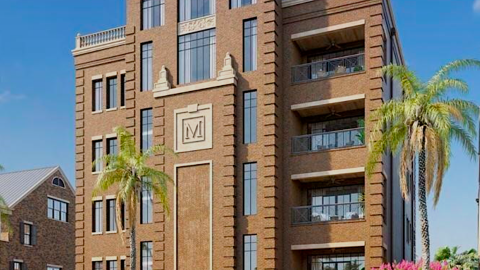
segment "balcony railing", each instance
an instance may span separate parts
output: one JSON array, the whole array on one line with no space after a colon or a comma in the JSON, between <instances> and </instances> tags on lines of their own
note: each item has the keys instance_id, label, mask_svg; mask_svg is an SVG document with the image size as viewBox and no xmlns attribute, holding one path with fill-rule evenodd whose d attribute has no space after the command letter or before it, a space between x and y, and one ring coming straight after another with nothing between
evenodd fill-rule
<instances>
[{"instance_id":1,"label":"balcony railing","mask_svg":"<svg viewBox=\"0 0 480 270\"><path fill-rule=\"evenodd\" d=\"M76 50L81 49L97 46L125 39L125 26L120 27L95 33L82 36L77 35L76 40Z\"/></svg>"},{"instance_id":2,"label":"balcony railing","mask_svg":"<svg viewBox=\"0 0 480 270\"><path fill-rule=\"evenodd\" d=\"M356 202L354 203L348 203L327 205L315 206L310 206L296 207L292 208L292 224L296 225L301 224L307 224L332 221L356 220L360 219L364 219L364 202Z\"/></svg>"},{"instance_id":3,"label":"balcony railing","mask_svg":"<svg viewBox=\"0 0 480 270\"><path fill-rule=\"evenodd\" d=\"M338 75L347 74L364 71L365 69L365 54L360 54L337 58L331 59L324 61L310 63L296 66L292 67L292 82L297 83L318 80Z\"/></svg>"},{"instance_id":4,"label":"balcony railing","mask_svg":"<svg viewBox=\"0 0 480 270\"><path fill-rule=\"evenodd\" d=\"M292 153L296 154L300 153L313 152L325 150L349 147L358 146L364 145L364 128L357 128L353 129L343 130L337 131L320 133L316 134L310 134L301 136L293 137L292 142Z\"/></svg>"}]
</instances>

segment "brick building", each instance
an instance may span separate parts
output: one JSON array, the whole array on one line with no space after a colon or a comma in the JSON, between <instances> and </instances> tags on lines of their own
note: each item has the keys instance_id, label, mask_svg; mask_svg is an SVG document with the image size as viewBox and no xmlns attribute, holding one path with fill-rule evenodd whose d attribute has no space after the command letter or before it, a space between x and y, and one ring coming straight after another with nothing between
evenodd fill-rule
<instances>
[{"instance_id":1,"label":"brick building","mask_svg":"<svg viewBox=\"0 0 480 270\"><path fill-rule=\"evenodd\" d=\"M74 226L75 222L74 211L75 192L65 175L59 166L46 168L0 174L0 196L5 199L8 209L0 209L8 214L8 224L4 223L0 225L0 269L19 270L63 270L74 269L75 231Z\"/></svg>"},{"instance_id":2,"label":"brick building","mask_svg":"<svg viewBox=\"0 0 480 270\"><path fill-rule=\"evenodd\" d=\"M159 155L152 158L151 164L171 175L177 185L170 187L171 214L167 215L147 190L142 192L137 231L139 256L137 269L211 270L216 269L354 270L376 266L386 261L414 258L414 200L403 201L399 187L397 156L385 155L371 180L365 178L366 142L372 124L368 121L370 112L389 99L401 97L401 90L393 81L378 74L379 68L388 63L404 64L404 60L390 0L177 0L127 0L127 25L97 33L77 36L74 51L76 74L76 174L77 181L76 232L76 269L114 269L128 266L128 250L113 227L115 189L92 199L92 189L102 164L91 165L95 158L118 151L113 127L124 126L135 136L139 150L163 143L178 153L177 157Z\"/></svg>"}]
</instances>

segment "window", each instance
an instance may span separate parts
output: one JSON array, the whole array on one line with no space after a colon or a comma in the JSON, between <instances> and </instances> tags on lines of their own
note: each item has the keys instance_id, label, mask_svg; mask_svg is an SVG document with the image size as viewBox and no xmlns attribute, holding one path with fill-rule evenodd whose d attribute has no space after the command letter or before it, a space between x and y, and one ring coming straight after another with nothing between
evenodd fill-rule
<instances>
[{"instance_id":1,"label":"window","mask_svg":"<svg viewBox=\"0 0 480 270\"><path fill-rule=\"evenodd\" d=\"M103 85L102 80L95 80L97 81L93 81L93 86L92 105L92 109L94 112L101 111L102 111L102 99Z\"/></svg>"},{"instance_id":2,"label":"window","mask_svg":"<svg viewBox=\"0 0 480 270\"><path fill-rule=\"evenodd\" d=\"M153 196L152 191L150 186L151 180L147 178L143 178L142 181L141 203L141 224L145 224L152 223L153 221Z\"/></svg>"},{"instance_id":3,"label":"window","mask_svg":"<svg viewBox=\"0 0 480 270\"><path fill-rule=\"evenodd\" d=\"M364 259L364 254L343 254L341 255L328 255L310 256L308 262L308 270L319 270L323 269L334 270L341 270L345 269L354 270L360 270L365 268Z\"/></svg>"},{"instance_id":4,"label":"window","mask_svg":"<svg viewBox=\"0 0 480 270\"><path fill-rule=\"evenodd\" d=\"M52 182L53 185L56 186L60 187L65 188L65 184L63 180L57 177L55 177Z\"/></svg>"},{"instance_id":5,"label":"window","mask_svg":"<svg viewBox=\"0 0 480 270\"><path fill-rule=\"evenodd\" d=\"M107 261L107 270L115 270L119 269L117 267L117 261Z\"/></svg>"},{"instance_id":6,"label":"window","mask_svg":"<svg viewBox=\"0 0 480 270\"><path fill-rule=\"evenodd\" d=\"M243 64L245 72L249 71L253 71L257 69L257 19L252 19L248 20L245 20L243 24L243 51L244 49L243 58Z\"/></svg>"},{"instance_id":7,"label":"window","mask_svg":"<svg viewBox=\"0 0 480 270\"><path fill-rule=\"evenodd\" d=\"M244 92L244 122L243 126L244 130L244 143L247 144L251 143L255 143L257 139L257 91L250 91L248 92Z\"/></svg>"},{"instance_id":8,"label":"window","mask_svg":"<svg viewBox=\"0 0 480 270\"><path fill-rule=\"evenodd\" d=\"M36 239L37 235L36 231L36 227L29 223L24 222L20 222L20 243L26 245L31 246L36 245Z\"/></svg>"},{"instance_id":9,"label":"window","mask_svg":"<svg viewBox=\"0 0 480 270\"><path fill-rule=\"evenodd\" d=\"M116 200L114 199L110 199L106 201L107 205L107 231L109 232L113 232L117 230L116 223Z\"/></svg>"},{"instance_id":10,"label":"window","mask_svg":"<svg viewBox=\"0 0 480 270\"><path fill-rule=\"evenodd\" d=\"M120 265L120 269L122 270L126 270L126 260L124 259L122 259Z\"/></svg>"},{"instance_id":11,"label":"window","mask_svg":"<svg viewBox=\"0 0 480 270\"><path fill-rule=\"evenodd\" d=\"M165 0L142 0L142 29L144 30L149 29L160 26L165 24Z\"/></svg>"},{"instance_id":12,"label":"window","mask_svg":"<svg viewBox=\"0 0 480 270\"><path fill-rule=\"evenodd\" d=\"M244 193L244 215L253 215L257 213L257 163L249 163L244 165L243 177Z\"/></svg>"},{"instance_id":13,"label":"window","mask_svg":"<svg viewBox=\"0 0 480 270\"><path fill-rule=\"evenodd\" d=\"M151 242L141 242L141 270L153 270L153 243Z\"/></svg>"},{"instance_id":14,"label":"window","mask_svg":"<svg viewBox=\"0 0 480 270\"><path fill-rule=\"evenodd\" d=\"M110 109L118 107L117 106L117 77L107 78L107 109Z\"/></svg>"},{"instance_id":15,"label":"window","mask_svg":"<svg viewBox=\"0 0 480 270\"><path fill-rule=\"evenodd\" d=\"M13 270L22 270L26 269L26 268L23 263L24 262L13 261L11 262L10 263L10 269Z\"/></svg>"},{"instance_id":16,"label":"window","mask_svg":"<svg viewBox=\"0 0 480 270\"><path fill-rule=\"evenodd\" d=\"M111 139L107 139L107 154L110 155L117 155L118 153L118 140L115 138L109 138Z\"/></svg>"},{"instance_id":17,"label":"window","mask_svg":"<svg viewBox=\"0 0 480 270\"><path fill-rule=\"evenodd\" d=\"M103 232L102 223L102 216L103 202L101 201L97 201L93 202L93 223L92 230L93 228L93 233L101 233Z\"/></svg>"},{"instance_id":18,"label":"window","mask_svg":"<svg viewBox=\"0 0 480 270\"><path fill-rule=\"evenodd\" d=\"M179 84L189 83L212 78L215 76L216 52L216 44L215 29L212 29L185 35L179 37Z\"/></svg>"},{"instance_id":19,"label":"window","mask_svg":"<svg viewBox=\"0 0 480 270\"><path fill-rule=\"evenodd\" d=\"M61 267L51 266L47 266L47 270L62 270L62 268Z\"/></svg>"},{"instance_id":20,"label":"window","mask_svg":"<svg viewBox=\"0 0 480 270\"><path fill-rule=\"evenodd\" d=\"M97 262L93 262L92 265L92 269L95 270L103 270L103 262L99 261L95 261Z\"/></svg>"},{"instance_id":21,"label":"window","mask_svg":"<svg viewBox=\"0 0 480 270\"><path fill-rule=\"evenodd\" d=\"M152 109L146 109L141 111L141 132L142 136L141 143L141 149L144 151L148 150L153 144L153 122Z\"/></svg>"},{"instance_id":22,"label":"window","mask_svg":"<svg viewBox=\"0 0 480 270\"><path fill-rule=\"evenodd\" d=\"M255 235L245 235L244 238L244 270L256 270L257 268L257 236Z\"/></svg>"},{"instance_id":23,"label":"window","mask_svg":"<svg viewBox=\"0 0 480 270\"><path fill-rule=\"evenodd\" d=\"M120 106L123 107L126 105L126 76L127 75L123 74L121 76L121 84L120 89L121 87L120 98Z\"/></svg>"},{"instance_id":24,"label":"window","mask_svg":"<svg viewBox=\"0 0 480 270\"><path fill-rule=\"evenodd\" d=\"M230 0L230 7L231 9L236 8L243 7L241 6L246 6L254 4L258 3L257 2L257 0Z\"/></svg>"},{"instance_id":25,"label":"window","mask_svg":"<svg viewBox=\"0 0 480 270\"><path fill-rule=\"evenodd\" d=\"M141 91L148 91L153 89L153 65L152 46L153 46L152 42L148 42L150 43L145 43L141 45L141 57L142 61L141 72L141 78L142 80L141 85Z\"/></svg>"},{"instance_id":26,"label":"window","mask_svg":"<svg viewBox=\"0 0 480 270\"><path fill-rule=\"evenodd\" d=\"M126 222L126 209L125 204L126 203L122 202L121 207L121 227L124 231L126 228L125 226Z\"/></svg>"},{"instance_id":27,"label":"window","mask_svg":"<svg viewBox=\"0 0 480 270\"><path fill-rule=\"evenodd\" d=\"M179 0L179 18L180 22L189 20L214 14L215 12L215 0Z\"/></svg>"},{"instance_id":28,"label":"window","mask_svg":"<svg viewBox=\"0 0 480 270\"><path fill-rule=\"evenodd\" d=\"M66 202L51 198L48 198L48 218L60 221L67 222L68 220L68 203Z\"/></svg>"},{"instance_id":29,"label":"window","mask_svg":"<svg viewBox=\"0 0 480 270\"><path fill-rule=\"evenodd\" d=\"M103 167L103 163L101 159L102 159L103 155L103 143L100 139L99 141L93 141L92 161L94 166L92 171L94 172L98 172L102 171Z\"/></svg>"}]
</instances>

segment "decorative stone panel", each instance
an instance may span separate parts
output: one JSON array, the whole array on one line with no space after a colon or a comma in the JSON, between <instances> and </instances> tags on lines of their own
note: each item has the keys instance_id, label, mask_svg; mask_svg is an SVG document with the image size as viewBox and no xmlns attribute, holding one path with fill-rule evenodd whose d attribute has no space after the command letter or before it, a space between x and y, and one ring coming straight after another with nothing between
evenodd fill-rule
<instances>
[{"instance_id":1,"label":"decorative stone panel","mask_svg":"<svg viewBox=\"0 0 480 270\"><path fill-rule=\"evenodd\" d=\"M212 148L213 145L212 140L213 129L212 128L212 104L200 105L194 104L189 106L186 108L178 109L174 111L174 134L174 148L175 152L186 152Z\"/></svg>"},{"instance_id":2,"label":"decorative stone panel","mask_svg":"<svg viewBox=\"0 0 480 270\"><path fill-rule=\"evenodd\" d=\"M181 22L178 25L178 35L183 35L191 33L205 30L213 28L217 27L216 26L216 19L215 15L211 15L211 16L204 17L192 20Z\"/></svg>"}]
</instances>

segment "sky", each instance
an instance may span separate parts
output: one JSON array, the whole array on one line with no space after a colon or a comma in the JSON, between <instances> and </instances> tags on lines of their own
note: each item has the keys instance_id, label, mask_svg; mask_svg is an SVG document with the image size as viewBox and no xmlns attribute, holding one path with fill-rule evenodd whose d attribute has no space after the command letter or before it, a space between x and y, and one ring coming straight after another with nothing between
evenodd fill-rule
<instances>
[{"instance_id":1,"label":"sky","mask_svg":"<svg viewBox=\"0 0 480 270\"><path fill-rule=\"evenodd\" d=\"M125 21L124 0L83 0L79 1L59 0L2 0L0 4L0 79L0 163L9 171L57 165L61 166L71 181L74 182L74 106L75 98L73 58L71 54L77 33L91 33L123 25ZM398 28L407 65L418 73L420 77L426 80L441 66L455 59L468 58L480 58L480 0L392 0ZM459 146L455 145L450 169L446 176L442 196L436 208L430 208L431 243L433 252L442 245L459 246L464 249L476 247L477 207L475 202L478 186L478 165L459 150ZM480 103L480 71L471 71L458 74L471 85L471 93L464 98ZM420 246L416 251L420 255Z\"/></svg>"}]
</instances>

